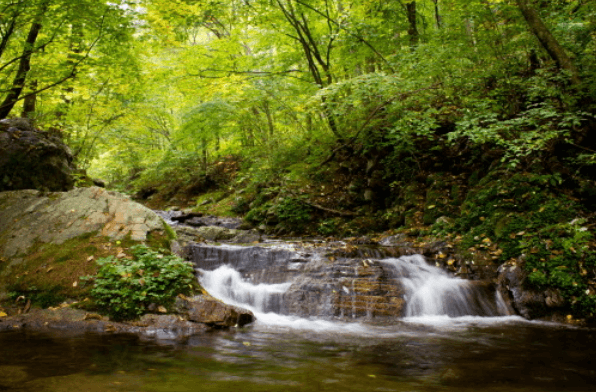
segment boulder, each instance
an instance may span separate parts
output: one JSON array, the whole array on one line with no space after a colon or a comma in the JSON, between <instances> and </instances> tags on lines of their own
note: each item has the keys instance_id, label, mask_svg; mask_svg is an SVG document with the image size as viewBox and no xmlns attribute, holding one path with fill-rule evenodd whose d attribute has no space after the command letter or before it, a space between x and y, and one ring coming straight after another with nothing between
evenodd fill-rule
<instances>
[{"instance_id":1,"label":"boulder","mask_svg":"<svg viewBox=\"0 0 596 392\"><path fill-rule=\"evenodd\" d=\"M498 270L498 288L503 298L509 307L514 309L520 315L528 319L549 318L558 312L563 310L567 304L559 292L551 289L543 291L529 289L526 284L528 273L523 267L523 259L516 262L509 262L502 265Z\"/></svg>"},{"instance_id":2,"label":"boulder","mask_svg":"<svg viewBox=\"0 0 596 392\"><path fill-rule=\"evenodd\" d=\"M74 170L73 157L68 147L62 142L58 136L38 130L32 127L28 120L22 119L5 119L0 121L0 191L27 189L34 189L50 191L66 191L72 189L74 185L74 179L72 174Z\"/></svg>"},{"instance_id":3,"label":"boulder","mask_svg":"<svg viewBox=\"0 0 596 392\"><path fill-rule=\"evenodd\" d=\"M176 305L176 311L181 314L185 315L190 321L201 323L214 327L232 327L236 326L241 327L247 324L254 322L256 318L251 311L235 306L225 304L213 298L204 296L192 298L177 298Z\"/></svg>"},{"instance_id":4,"label":"boulder","mask_svg":"<svg viewBox=\"0 0 596 392\"><path fill-rule=\"evenodd\" d=\"M153 231L164 232L164 224L160 217L147 208L116 192L110 192L98 187L77 188L69 192L57 192L45 194L39 191L31 190L0 192L0 257L9 258L26 253L34 243L44 243L61 244L66 241L92 232L118 241L128 236L135 241L145 241L149 233Z\"/></svg>"}]
</instances>

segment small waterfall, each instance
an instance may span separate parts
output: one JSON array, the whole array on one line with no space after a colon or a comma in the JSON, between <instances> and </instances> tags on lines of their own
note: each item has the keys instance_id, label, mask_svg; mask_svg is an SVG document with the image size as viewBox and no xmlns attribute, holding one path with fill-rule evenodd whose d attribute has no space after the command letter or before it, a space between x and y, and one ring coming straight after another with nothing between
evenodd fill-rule
<instances>
[{"instance_id":1,"label":"small waterfall","mask_svg":"<svg viewBox=\"0 0 596 392\"><path fill-rule=\"evenodd\" d=\"M492 317L508 315L505 305L497 290L491 285L481 282L475 282L453 277L441 269L428 264L422 255L413 255L411 256L404 256L397 259L386 259L381 261L393 267L396 278L400 280L405 290L406 307L405 312L405 317L432 316L447 316L451 317L474 316Z\"/></svg>"},{"instance_id":2,"label":"small waterfall","mask_svg":"<svg viewBox=\"0 0 596 392\"><path fill-rule=\"evenodd\" d=\"M471 281L454 277L440 268L429 265L421 255L374 259L344 258L330 260L323 255L323 250L299 248L295 250L287 246L255 247L195 245L190 253L197 269L201 272L200 282L211 295L227 303L252 310L261 324L294 326L298 323L303 326L309 323L328 323L332 320L338 321L392 323L405 317L408 322L427 318L458 319L484 317L487 322L492 318L511 315L493 283L484 281Z\"/></svg>"},{"instance_id":3,"label":"small waterfall","mask_svg":"<svg viewBox=\"0 0 596 392\"><path fill-rule=\"evenodd\" d=\"M263 283L257 284L250 283L243 279L240 273L231 267L224 265L212 271L208 271L200 270L202 275L200 281L204 288L213 296L227 303L238 306L247 308L256 313L282 313L283 299L283 295L292 283L267 284Z\"/></svg>"}]
</instances>

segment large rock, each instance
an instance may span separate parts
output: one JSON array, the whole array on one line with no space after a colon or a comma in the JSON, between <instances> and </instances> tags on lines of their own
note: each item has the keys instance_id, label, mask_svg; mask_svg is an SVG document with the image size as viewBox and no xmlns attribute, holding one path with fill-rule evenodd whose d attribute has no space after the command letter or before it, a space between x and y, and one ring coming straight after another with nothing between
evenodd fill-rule
<instances>
[{"instance_id":1,"label":"large rock","mask_svg":"<svg viewBox=\"0 0 596 392\"><path fill-rule=\"evenodd\" d=\"M98 187L80 188L67 192L44 193L33 190L10 191L0 193L0 257L8 259L26 253L36 243L44 243L61 244L69 240L90 233L120 240L128 236L134 241L145 241L149 233L155 231L164 232L164 224L160 217L147 208L116 192L110 192Z\"/></svg>"},{"instance_id":2,"label":"large rock","mask_svg":"<svg viewBox=\"0 0 596 392\"><path fill-rule=\"evenodd\" d=\"M73 188L74 182L72 174L74 168L73 163L73 157L68 147L57 136L35 129L24 119L6 119L0 121L0 191L26 189L35 189L51 191L65 191Z\"/></svg>"},{"instance_id":3,"label":"large rock","mask_svg":"<svg viewBox=\"0 0 596 392\"><path fill-rule=\"evenodd\" d=\"M526 283L528 272L524 269L524 260L518 260L515 262L508 262L499 267L498 288L503 298L509 307L522 316L528 319L551 318L559 312L563 311L567 304L560 293L556 290L550 289L543 291L530 289Z\"/></svg>"},{"instance_id":4,"label":"large rock","mask_svg":"<svg viewBox=\"0 0 596 392\"><path fill-rule=\"evenodd\" d=\"M192 298L178 298L176 305L178 313L184 314L190 321L201 323L215 327L232 327L236 326L240 327L255 321L255 316L251 311L241 308L229 305L212 298L203 296Z\"/></svg>"}]
</instances>

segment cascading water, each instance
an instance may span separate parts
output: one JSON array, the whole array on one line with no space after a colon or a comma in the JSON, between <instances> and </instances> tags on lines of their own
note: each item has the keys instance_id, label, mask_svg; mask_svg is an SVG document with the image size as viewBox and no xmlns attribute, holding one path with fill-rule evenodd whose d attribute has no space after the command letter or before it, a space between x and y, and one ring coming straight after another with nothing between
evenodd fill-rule
<instances>
[{"instance_id":1,"label":"cascading water","mask_svg":"<svg viewBox=\"0 0 596 392\"><path fill-rule=\"evenodd\" d=\"M405 317L432 316L447 316L451 317L474 316L491 317L508 315L507 308L497 290L483 283L456 278L451 276L441 269L427 264L423 256L419 255L403 256L398 259L387 259L382 261L393 267L396 278L400 280L405 290L406 307L405 312Z\"/></svg>"},{"instance_id":2,"label":"cascading water","mask_svg":"<svg viewBox=\"0 0 596 392\"><path fill-rule=\"evenodd\" d=\"M239 272L228 266L224 265L213 271L207 271L201 270L202 277L200 280L203 287L207 289L211 295L229 304L242 307L247 308L256 313L282 313L282 309L283 295L292 283L268 284L263 283L257 284L252 284L244 280Z\"/></svg>"},{"instance_id":3,"label":"cascading water","mask_svg":"<svg viewBox=\"0 0 596 392\"><path fill-rule=\"evenodd\" d=\"M197 246L193 251L195 264L201 272L200 282L211 295L227 303L249 309L255 314L259 323L264 324L297 328L338 329L337 325L329 321L372 321L390 324L402 319L414 321L427 317L460 318L468 316L490 318L509 315L507 308L493 284L488 282L470 281L453 277L439 268L427 264L423 256L417 255L375 260L349 258L330 261L316 252L297 253L287 248L278 248L214 246Z\"/></svg>"}]
</instances>

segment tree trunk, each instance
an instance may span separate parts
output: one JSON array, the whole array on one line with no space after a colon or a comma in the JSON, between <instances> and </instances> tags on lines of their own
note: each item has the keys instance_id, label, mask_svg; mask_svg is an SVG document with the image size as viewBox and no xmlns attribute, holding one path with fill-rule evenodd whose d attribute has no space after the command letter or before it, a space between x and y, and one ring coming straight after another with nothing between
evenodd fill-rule
<instances>
[{"instance_id":1,"label":"tree trunk","mask_svg":"<svg viewBox=\"0 0 596 392\"><path fill-rule=\"evenodd\" d=\"M22 117L27 118L32 118L36 110L36 105L37 95L36 93L32 93L25 96L23 104L23 108ZM37 80L31 81L30 87L33 92L37 90L38 83Z\"/></svg>"},{"instance_id":2,"label":"tree trunk","mask_svg":"<svg viewBox=\"0 0 596 392\"><path fill-rule=\"evenodd\" d=\"M17 72L14 79L12 87L9 91L7 96L0 106L0 119L6 118L18 101L25 84L28 73L30 69L31 59L34 49L35 44L42 26L41 21L43 15L43 11L35 20L32 24L29 32L26 38L22 56L19 65Z\"/></svg>"},{"instance_id":3,"label":"tree trunk","mask_svg":"<svg viewBox=\"0 0 596 392\"><path fill-rule=\"evenodd\" d=\"M437 30L438 29L441 29L441 18L438 1L440 0L433 0L434 4L435 21Z\"/></svg>"},{"instance_id":4,"label":"tree trunk","mask_svg":"<svg viewBox=\"0 0 596 392\"><path fill-rule=\"evenodd\" d=\"M407 13L407 17L409 22L408 34L410 37L410 42L412 47L414 47L418 44L419 38L419 33L417 27L416 1L412 1L406 4Z\"/></svg>"},{"instance_id":5,"label":"tree trunk","mask_svg":"<svg viewBox=\"0 0 596 392\"><path fill-rule=\"evenodd\" d=\"M558 67L563 69L569 72L571 76L571 83L575 85L581 82L578 69L575 66L563 48L549 30L540 17L537 11L531 6L527 0L515 0L521 12L528 24L532 32L540 42L543 47L549 54L552 59L557 63Z\"/></svg>"}]
</instances>

